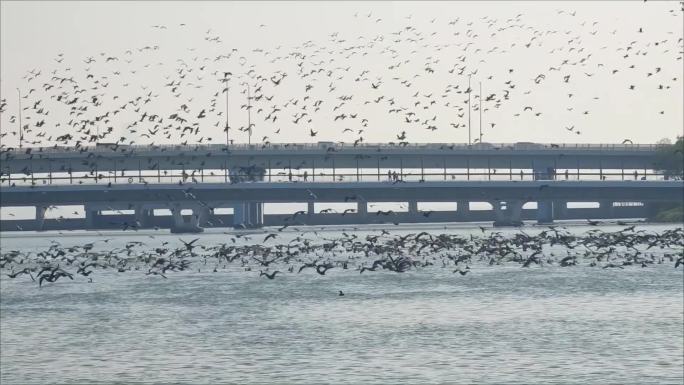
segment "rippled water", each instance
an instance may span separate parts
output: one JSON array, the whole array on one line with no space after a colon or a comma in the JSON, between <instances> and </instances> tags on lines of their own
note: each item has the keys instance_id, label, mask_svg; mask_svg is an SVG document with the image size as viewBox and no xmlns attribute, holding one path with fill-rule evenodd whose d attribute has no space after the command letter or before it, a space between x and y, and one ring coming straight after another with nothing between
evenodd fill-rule
<instances>
[{"instance_id":1,"label":"rippled water","mask_svg":"<svg viewBox=\"0 0 684 385\"><path fill-rule=\"evenodd\" d=\"M622 270L579 266L568 268L549 266L522 269L519 265L474 267L466 277L440 268L399 273L385 272L363 273L333 269L321 277L312 270L268 280L238 269L173 272L167 280L137 272L99 272L91 284L82 279L64 280L40 288L29 279L0 279L0 382L4 384L61 383L224 383L382 384L448 383L681 384L684 379L684 296L683 269L669 263L647 267L629 266ZM84 243L99 238L88 232L65 235L50 233L38 235L2 235L3 249L32 249L48 245L50 239L58 239L63 245ZM177 243L178 235L106 234L111 248L130 240ZM227 237L220 232L200 235L200 242L209 245ZM406 233L429 228L423 226L398 229ZM480 231L456 227L448 230L461 233ZM264 235L255 235L245 242L260 242ZM446 232L442 227L432 227L430 233ZM649 230L661 230L667 227L643 226ZM586 231L586 227L575 227L572 232Z\"/></svg>"}]
</instances>

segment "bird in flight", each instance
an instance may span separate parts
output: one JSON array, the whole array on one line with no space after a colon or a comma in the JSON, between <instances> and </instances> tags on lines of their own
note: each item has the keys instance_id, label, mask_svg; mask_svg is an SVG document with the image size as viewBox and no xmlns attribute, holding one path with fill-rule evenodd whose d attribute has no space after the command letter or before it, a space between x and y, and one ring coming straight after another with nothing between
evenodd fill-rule
<instances>
[{"instance_id":1,"label":"bird in flight","mask_svg":"<svg viewBox=\"0 0 684 385\"><path fill-rule=\"evenodd\" d=\"M269 274L262 271L260 271L260 277L262 276L266 276L267 278L271 280L274 279L277 273L280 273L280 271L274 271L273 273Z\"/></svg>"}]
</instances>

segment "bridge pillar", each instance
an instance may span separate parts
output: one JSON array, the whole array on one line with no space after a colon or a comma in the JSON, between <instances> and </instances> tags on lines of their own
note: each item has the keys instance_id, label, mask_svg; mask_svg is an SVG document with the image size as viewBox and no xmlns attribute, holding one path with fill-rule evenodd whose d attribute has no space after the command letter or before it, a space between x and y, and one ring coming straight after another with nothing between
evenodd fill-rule
<instances>
[{"instance_id":1,"label":"bridge pillar","mask_svg":"<svg viewBox=\"0 0 684 385\"><path fill-rule=\"evenodd\" d=\"M554 215L553 216L554 208L552 200L538 200L537 203L537 224L549 224L553 223Z\"/></svg>"},{"instance_id":2,"label":"bridge pillar","mask_svg":"<svg viewBox=\"0 0 684 385\"><path fill-rule=\"evenodd\" d=\"M243 202L237 202L233 207L233 228L247 228L247 203Z\"/></svg>"},{"instance_id":3,"label":"bridge pillar","mask_svg":"<svg viewBox=\"0 0 684 385\"><path fill-rule=\"evenodd\" d=\"M363 200L359 200L358 202L357 200L357 213L360 215L366 216L368 213L368 206L367 201Z\"/></svg>"},{"instance_id":4,"label":"bridge pillar","mask_svg":"<svg viewBox=\"0 0 684 385\"><path fill-rule=\"evenodd\" d=\"M206 207L202 206L204 207L201 207L197 210L199 226L203 227L207 225L213 213L213 209Z\"/></svg>"},{"instance_id":5,"label":"bridge pillar","mask_svg":"<svg viewBox=\"0 0 684 385\"><path fill-rule=\"evenodd\" d=\"M556 219L566 219L568 214L567 210L567 202L565 201L560 200L556 200L552 202L553 208L553 218Z\"/></svg>"},{"instance_id":6,"label":"bridge pillar","mask_svg":"<svg viewBox=\"0 0 684 385\"><path fill-rule=\"evenodd\" d=\"M518 200L511 200L509 201L493 201L489 203L492 204L495 214L495 220L493 225L496 227L507 226L521 226L522 224L521 216L522 208L525 202Z\"/></svg>"},{"instance_id":7,"label":"bridge pillar","mask_svg":"<svg viewBox=\"0 0 684 385\"><path fill-rule=\"evenodd\" d=\"M308 215L312 215L315 214L315 206L313 201L309 201L308 203L307 201L307 213Z\"/></svg>"},{"instance_id":8,"label":"bridge pillar","mask_svg":"<svg viewBox=\"0 0 684 385\"><path fill-rule=\"evenodd\" d=\"M146 208L142 205L136 205L134 209L135 216L135 220L138 224L138 226L144 228L151 227L152 223L153 209Z\"/></svg>"},{"instance_id":9,"label":"bridge pillar","mask_svg":"<svg viewBox=\"0 0 684 385\"><path fill-rule=\"evenodd\" d=\"M36 206L36 215L35 213L36 220L37 230L40 231L44 230L45 215L47 208L47 207L40 206Z\"/></svg>"},{"instance_id":10,"label":"bridge pillar","mask_svg":"<svg viewBox=\"0 0 684 385\"><path fill-rule=\"evenodd\" d=\"M263 202L239 202L234 205L233 227L238 228L258 228L263 227Z\"/></svg>"},{"instance_id":11,"label":"bridge pillar","mask_svg":"<svg viewBox=\"0 0 684 385\"><path fill-rule=\"evenodd\" d=\"M176 227L182 227L184 222L183 219L180 206L176 205L171 209L172 213L173 221L173 226Z\"/></svg>"},{"instance_id":12,"label":"bridge pillar","mask_svg":"<svg viewBox=\"0 0 684 385\"><path fill-rule=\"evenodd\" d=\"M182 209L180 205L176 205L171 209L173 218L173 224L170 230L173 233L196 233L204 231L199 225L199 214L193 208L193 214L189 216L187 220L182 214Z\"/></svg>"},{"instance_id":13,"label":"bridge pillar","mask_svg":"<svg viewBox=\"0 0 684 385\"><path fill-rule=\"evenodd\" d=\"M263 227L263 202L250 202L247 204L249 207L249 223L251 228L259 228Z\"/></svg>"},{"instance_id":14,"label":"bridge pillar","mask_svg":"<svg viewBox=\"0 0 684 385\"><path fill-rule=\"evenodd\" d=\"M95 208L88 205L84 206L85 215L86 229L94 229L101 226L101 216L100 211Z\"/></svg>"},{"instance_id":15,"label":"bridge pillar","mask_svg":"<svg viewBox=\"0 0 684 385\"><path fill-rule=\"evenodd\" d=\"M418 202L416 201L409 201L408 204L408 210L410 214L417 214L418 212Z\"/></svg>"},{"instance_id":16,"label":"bridge pillar","mask_svg":"<svg viewBox=\"0 0 684 385\"><path fill-rule=\"evenodd\" d=\"M249 202L245 202L244 205L244 224L246 228L253 228L253 222L254 216L253 211L255 207Z\"/></svg>"},{"instance_id":17,"label":"bridge pillar","mask_svg":"<svg viewBox=\"0 0 684 385\"><path fill-rule=\"evenodd\" d=\"M537 200L537 224L548 224L553 223L553 202L550 200ZM554 167L550 166L540 166L538 165L533 168L534 180L554 180L556 172Z\"/></svg>"},{"instance_id":18,"label":"bridge pillar","mask_svg":"<svg viewBox=\"0 0 684 385\"><path fill-rule=\"evenodd\" d=\"M461 201L457 201L457 208L456 215L459 219L464 220L465 220L469 219L470 215L469 201L465 200L459 200Z\"/></svg>"},{"instance_id":19,"label":"bridge pillar","mask_svg":"<svg viewBox=\"0 0 684 385\"><path fill-rule=\"evenodd\" d=\"M264 204L263 202L259 202L257 208L258 206L258 221L259 227L263 227L264 223Z\"/></svg>"}]
</instances>

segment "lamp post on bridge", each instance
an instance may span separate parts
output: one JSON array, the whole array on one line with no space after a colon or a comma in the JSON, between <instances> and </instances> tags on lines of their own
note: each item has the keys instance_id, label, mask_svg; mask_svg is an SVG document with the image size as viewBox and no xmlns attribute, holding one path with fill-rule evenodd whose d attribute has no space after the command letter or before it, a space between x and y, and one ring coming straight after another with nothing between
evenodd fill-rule
<instances>
[{"instance_id":1,"label":"lamp post on bridge","mask_svg":"<svg viewBox=\"0 0 684 385\"><path fill-rule=\"evenodd\" d=\"M482 85L480 81L479 83L479 95L480 93L479 100L479 113L480 117L479 120L479 142L481 145L482 141L482 135L483 137L482 130L482 111L483 107L482 90Z\"/></svg>"},{"instance_id":2,"label":"lamp post on bridge","mask_svg":"<svg viewBox=\"0 0 684 385\"><path fill-rule=\"evenodd\" d=\"M468 82L468 144L471 145L471 108L472 110L471 101L471 75L469 75Z\"/></svg>"},{"instance_id":3,"label":"lamp post on bridge","mask_svg":"<svg viewBox=\"0 0 684 385\"><path fill-rule=\"evenodd\" d=\"M248 144L251 145L252 128L251 119L251 94L250 85L246 81L241 84L246 85L247 89L247 101L248 123Z\"/></svg>"},{"instance_id":4,"label":"lamp post on bridge","mask_svg":"<svg viewBox=\"0 0 684 385\"><path fill-rule=\"evenodd\" d=\"M230 130L229 121L229 88L228 81L231 80L227 77L232 75L232 73L230 72L224 72L224 77L223 82L227 83L226 84L225 90L226 94L226 122L225 126L226 136L226 147L228 148L230 143L229 140L229 128Z\"/></svg>"},{"instance_id":5,"label":"lamp post on bridge","mask_svg":"<svg viewBox=\"0 0 684 385\"><path fill-rule=\"evenodd\" d=\"M20 150L23 146L23 137L22 116L21 95L20 89L16 88L18 92L19 98L19 146Z\"/></svg>"}]
</instances>

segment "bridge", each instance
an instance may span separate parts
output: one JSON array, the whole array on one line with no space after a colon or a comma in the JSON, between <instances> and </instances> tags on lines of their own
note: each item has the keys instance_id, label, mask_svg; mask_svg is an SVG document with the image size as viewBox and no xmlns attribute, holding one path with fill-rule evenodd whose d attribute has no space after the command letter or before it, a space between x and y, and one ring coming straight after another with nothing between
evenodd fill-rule
<instances>
[{"instance_id":1,"label":"bridge","mask_svg":"<svg viewBox=\"0 0 684 385\"><path fill-rule=\"evenodd\" d=\"M329 176L350 176L360 180L362 170L375 170L374 176L380 177L389 169L401 172L406 171L418 175L417 170L439 176L459 174L474 176L471 170L500 170L499 175L506 170L547 172L548 168L567 170L572 174L592 169L596 175L603 175L602 170L617 170L637 170L646 174L652 168L658 145L648 144L542 144L521 142L510 144L483 143L474 145L441 143L393 144L373 144L353 145L346 143L319 142L299 144L294 143L255 145L169 145L133 146L108 144L86 147L13 148L0 152L0 173L6 177L16 174L46 179L51 183L78 183L79 179L89 178L96 182L104 179L115 182L130 177L144 178L150 183L167 181L171 178L194 172L196 177L221 176L227 181L230 175L237 176L243 170L256 168L270 171L264 175L272 179L280 171L307 170L312 178L327 170Z\"/></svg>"},{"instance_id":2,"label":"bridge","mask_svg":"<svg viewBox=\"0 0 684 385\"><path fill-rule=\"evenodd\" d=\"M493 220L496 225L517 225L524 219L535 219L540 223L551 223L554 219L644 217L651 203L661 201L680 201L684 190L683 182L670 180L654 169L658 145L535 144L529 143L464 145L446 143L353 145L341 143L321 142L306 144L156 146L97 145L93 147L8 149L0 152L1 207L36 207L35 219L20 222L5 220L0 223L3 231L54 228L115 228L121 225L139 228L160 226L177 231L198 231L208 226L260 227L264 225L302 224ZM45 219L46 208L60 205L84 205L86 218L58 223ZM264 216L263 203L307 203L307 211L296 216ZM315 213L314 203L344 202L357 204L353 214ZM368 212L368 202L408 202L408 211L374 214ZM428 213L418 211L418 202L454 202L458 210ZM567 202L600 202L598 209L570 209ZM470 202L488 202L493 209L486 213L470 211ZM170 210L170 218L154 216L158 209ZM531 210L522 208L526 202L536 202L538 208ZM216 213L220 208L231 208L231 215ZM111 211L128 212L120 215L104 214Z\"/></svg>"}]
</instances>

